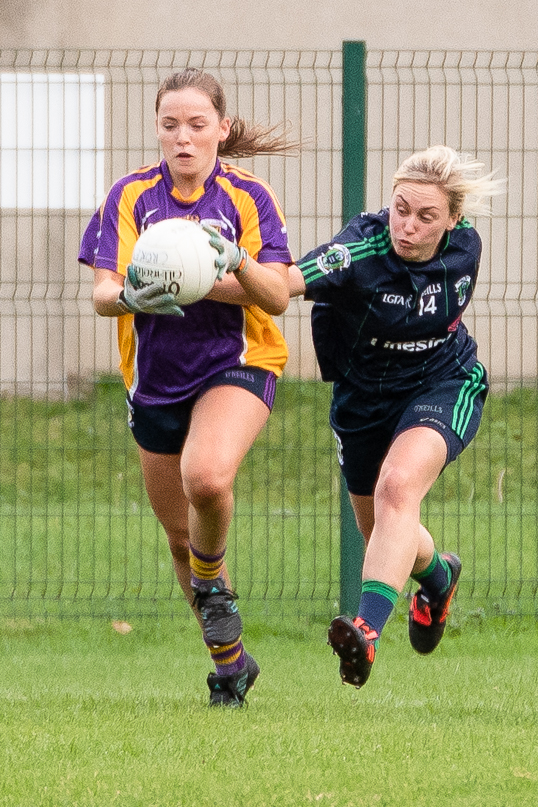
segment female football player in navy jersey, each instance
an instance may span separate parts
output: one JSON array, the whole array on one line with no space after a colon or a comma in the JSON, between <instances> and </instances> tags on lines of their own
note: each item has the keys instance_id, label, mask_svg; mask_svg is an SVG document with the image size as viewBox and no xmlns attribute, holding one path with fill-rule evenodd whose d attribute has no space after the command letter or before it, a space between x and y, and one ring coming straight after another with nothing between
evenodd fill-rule
<instances>
[{"instance_id":1,"label":"female football player in navy jersey","mask_svg":"<svg viewBox=\"0 0 538 807\"><path fill-rule=\"evenodd\" d=\"M292 262L283 214L271 187L245 170L221 161L221 157L284 152L293 146L270 130L227 116L224 90L211 74L190 68L166 79L158 91L156 103L156 132L163 154L162 162L141 168L116 182L85 231L78 260L94 268L94 306L99 315L118 318L118 339L132 433L138 445L145 484L152 507L166 531L178 580L195 610L216 669L208 677L211 705L241 706L260 669L244 648L241 640L242 624L224 561L227 534L233 512L233 484L241 462L268 418L273 404L276 380L288 359L286 343L271 317L285 311L289 300L288 266ZM154 287L136 289L126 273L139 233L159 220L173 217L189 218L208 228L218 253L217 264L223 277L206 299L180 309L171 297Z\"/></svg>"},{"instance_id":2,"label":"female football player in navy jersey","mask_svg":"<svg viewBox=\"0 0 538 807\"><path fill-rule=\"evenodd\" d=\"M433 651L443 636L449 606L461 572L461 560L453 553L439 554L428 531L420 522L421 502L445 466L456 458L476 434L488 388L486 371L477 359L476 344L461 320L475 287L481 251L480 238L465 216L488 212L482 199L500 192L500 182L482 174L482 163L467 160L446 146L436 146L410 156L395 173L390 206L376 214L359 214L329 243L314 249L290 269L290 292L314 301L311 331L323 379L334 382L330 420L337 442L339 457L357 523L367 543L358 617L336 616L329 629L329 643L340 658L341 681L359 688L368 680L382 630L409 576L420 583L409 612L409 636L413 648L424 655Z\"/></svg>"}]
</instances>

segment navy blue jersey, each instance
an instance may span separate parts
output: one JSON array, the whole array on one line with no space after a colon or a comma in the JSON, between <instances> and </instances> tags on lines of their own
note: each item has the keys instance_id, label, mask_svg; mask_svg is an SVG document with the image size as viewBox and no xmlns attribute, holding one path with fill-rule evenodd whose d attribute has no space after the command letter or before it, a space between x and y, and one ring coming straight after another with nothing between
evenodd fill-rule
<instances>
[{"instance_id":1,"label":"navy blue jersey","mask_svg":"<svg viewBox=\"0 0 538 807\"><path fill-rule=\"evenodd\" d=\"M352 219L332 241L313 250L297 262L306 283L305 298L314 301L312 312L312 329L314 345L323 380L347 380L373 395L406 392L442 379L466 376L476 362L476 345L461 319L474 291L481 252L481 240L475 229L464 219L445 235L437 254L427 262L405 262L393 251L388 224L389 210L384 208L377 214L364 213Z\"/></svg>"}]
</instances>

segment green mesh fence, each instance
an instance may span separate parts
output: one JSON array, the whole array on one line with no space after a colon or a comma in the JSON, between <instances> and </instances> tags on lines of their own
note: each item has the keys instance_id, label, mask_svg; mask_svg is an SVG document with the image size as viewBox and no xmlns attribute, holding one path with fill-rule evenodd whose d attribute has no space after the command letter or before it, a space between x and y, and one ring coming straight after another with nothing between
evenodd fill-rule
<instances>
[{"instance_id":1,"label":"green mesh fence","mask_svg":"<svg viewBox=\"0 0 538 807\"><path fill-rule=\"evenodd\" d=\"M298 157L259 157L242 163L271 182L285 210L293 253L298 256L340 229L342 211L342 54L338 51L53 51L0 51L0 614L23 616L53 614L127 617L137 614L186 614L187 610L174 577L165 536L152 513L143 488L135 446L127 428L123 391L118 373L114 323L96 317L91 306L91 271L77 265L78 242L91 213L115 178L158 158L154 129L154 101L159 82L171 71L189 65L206 68L224 83L231 111L264 124L283 122L304 145ZM538 105L537 52L372 51L367 54L367 209L377 209L388 200L392 175L403 156L438 141L471 153L509 179L507 195L494 201L494 217L476 222L485 243L480 282L466 322L479 341L481 359L490 371L493 388L479 435L470 449L443 474L424 506L423 516L440 546L459 551L465 563L457 602L467 609L534 614L538 581L536 446L538 408L536 278L538 206ZM278 388L275 411L240 471L236 487L236 512L229 538L228 565L245 606L271 614L326 617L337 610L340 593L340 473L327 420L330 389L319 380L311 344L308 303L295 299L279 322L290 345L290 362Z\"/></svg>"}]
</instances>

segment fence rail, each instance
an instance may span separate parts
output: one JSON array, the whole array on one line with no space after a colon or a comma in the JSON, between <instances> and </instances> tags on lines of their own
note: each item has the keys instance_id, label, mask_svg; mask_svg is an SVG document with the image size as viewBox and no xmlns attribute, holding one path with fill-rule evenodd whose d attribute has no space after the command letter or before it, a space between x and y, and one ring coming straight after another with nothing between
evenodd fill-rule
<instances>
[{"instance_id":1,"label":"fence rail","mask_svg":"<svg viewBox=\"0 0 538 807\"><path fill-rule=\"evenodd\" d=\"M114 179L159 157L154 130L154 100L159 83L170 71L189 66L204 67L224 83L231 112L261 123L286 124L303 145L299 157L261 157L240 162L271 182L285 210L293 253L298 256L339 230L342 214L342 53L338 51L259 51L60 50L0 50L0 515L3 535L0 570L0 608L7 613L67 612L113 613L182 608L165 541L145 498L136 455L125 426L121 386L118 382L114 323L96 317L91 306L91 273L76 263L79 240L90 215ZM424 514L440 545L460 549L465 563L458 600L471 606L534 613L538 575L536 464L538 335L537 286L538 218L538 52L446 51L370 51L367 55L367 209L377 209L389 200L391 177L403 156L439 141L478 157L508 180L506 195L494 200L494 217L476 222L484 243L480 280L466 322L478 339L481 359L490 371L493 393L476 443L444 474L424 507ZM241 470L229 555L239 590L253 603L293 604L299 612L314 613L334 610L339 596L339 472L327 423L328 389L319 380L310 339L309 304L294 300L280 322L290 346L290 361L277 398L276 411Z\"/></svg>"}]
</instances>

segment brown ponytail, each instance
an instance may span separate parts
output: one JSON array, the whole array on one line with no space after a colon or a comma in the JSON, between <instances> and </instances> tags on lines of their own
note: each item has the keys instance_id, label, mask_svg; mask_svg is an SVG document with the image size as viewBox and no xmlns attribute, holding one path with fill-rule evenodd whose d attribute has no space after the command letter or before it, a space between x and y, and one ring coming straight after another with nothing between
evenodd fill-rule
<instances>
[{"instance_id":1,"label":"brown ponytail","mask_svg":"<svg viewBox=\"0 0 538 807\"><path fill-rule=\"evenodd\" d=\"M282 129L282 124L267 128L257 124L251 124L235 115L231 120L230 134L226 140L219 144L218 155L237 158L254 156L258 154L272 154L296 152L301 145L297 142L288 142L286 138L286 128L279 134L275 134L277 130ZM158 90L155 108L158 113L163 96L168 92L180 90L188 87L192 87L208 95L221 121L226 115L226 98L221 84L210 74L195 68L188 68L183 71L172 74L164 80Z\"/></svg>"}]
</instances>

